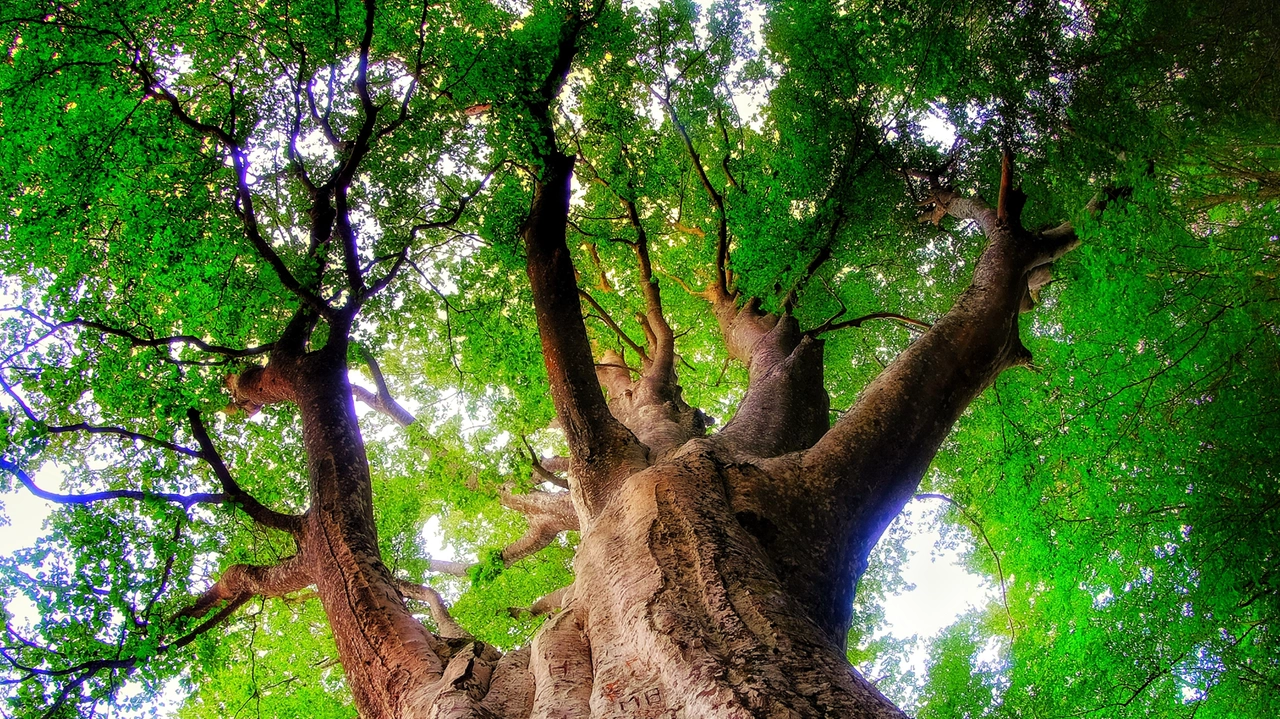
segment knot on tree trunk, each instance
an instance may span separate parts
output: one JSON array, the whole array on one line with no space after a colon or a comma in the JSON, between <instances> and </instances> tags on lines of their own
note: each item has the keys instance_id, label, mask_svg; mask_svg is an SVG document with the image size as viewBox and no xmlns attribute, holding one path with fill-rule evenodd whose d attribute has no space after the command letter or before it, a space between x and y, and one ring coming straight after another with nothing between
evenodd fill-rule
<instances>
[{"instance_id":1,"label":"knot on tree trunk","mask_svg":"<svg viewBox=\"0 0 1280 719\"><path fill-rule=\"evenodd\" d=\"M288 401L296 401L296 393L292 382L273 363L266 366L250 366L238 374L229 374L225 379L224 384L231 394L231 401L225 411L230 415L240 410L249 416L255 415L264 405Z\"/></svg>"}]
</instances>

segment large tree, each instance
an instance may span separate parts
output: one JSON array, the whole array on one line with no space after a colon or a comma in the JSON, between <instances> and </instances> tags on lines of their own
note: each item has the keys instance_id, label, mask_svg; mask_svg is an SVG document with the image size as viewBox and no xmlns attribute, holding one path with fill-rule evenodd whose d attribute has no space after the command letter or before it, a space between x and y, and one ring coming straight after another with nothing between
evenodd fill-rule
<instances>
[{"instance_id":1,"label":"large tree","mask_svg":"<svg viewBox=\"0 0 1280 719\"><path fill-rule=\"evenodd\" d=\"M1275 475L1278 143L1277 18L1261 4L1125 3L659 3L640 9L608 2L262 3L243 10L220 2L16 2L0 16L9 55L0 70L0 155L5 213L4 479L61 505L39 545L4 562L7 603L24 593L27 617L6 615L7 699L20 716L73 716L107 702L143 702L180 676L191 716L259 711L367 717L891 717L903 711L850 665L875 666L875 597L894 582L881 537L913 496L941 497L981 541L972 562L999 582L1000 607L960 623L938 641L928 683L899 696L929 713L1267 713L1277 697L1280 502ZM429 558L419 538L429 518L476 561ZM955 145L930 145L922 121L952 126ZM1002 666L978 661L993 641Z\"/></svg>"}]
</instances>

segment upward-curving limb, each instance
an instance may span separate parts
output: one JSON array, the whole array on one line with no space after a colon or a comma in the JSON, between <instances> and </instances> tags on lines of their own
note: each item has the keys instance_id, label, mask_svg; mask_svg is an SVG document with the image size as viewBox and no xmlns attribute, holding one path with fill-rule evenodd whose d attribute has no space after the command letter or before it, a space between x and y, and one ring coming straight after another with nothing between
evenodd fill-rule
<instances>
[{"instance_id":1,"label":"upward-curving limb","mask_svg":"<svg viewBox=\"0 0 1280 719\"><path fill-rule=\"evenodd\" d=\"M1079 244L1070 222L1037 234L1020 226L1021 195L1008 192L1004 217L980 197L966 197L942 186L936 176L929 177L933 195L922 204L933 209L925 215L936 222L946 216L977 222L988 242L977 264L971 284L958 298L951 309L891 363L864 391L857 402L803 458L804 471L829 478L842 513L847 539L852 544L855 579L865 568L870 549L913 494L946 435L969 403L1007 368L1029 362L1030 355L1019 338L1018 315L1032 308L1031 296L1048 280L1048 265Z\"/></svg>"},{"instance_id":2,"label":"upward-curving limb","mask_svg":"<svg viewBox=\"0 0 1280 719\"><path fill-rule=\"evenodd\" d=\"M622 478L648 465L645 448L626 427L612 415L602 393L583 318L575 272L566 239L574 157L562 153L556 141L550 108L568 73L578 49L579 36L605 6L603 0L596 1L590 14L577 11L562 24L555 56L535 98L527 105L538 131L528 139L540 163L531 208L521 230L545 364L557 415L570 449L575 500L589 516L600 510Z\"/></svg>"}]
</instances>

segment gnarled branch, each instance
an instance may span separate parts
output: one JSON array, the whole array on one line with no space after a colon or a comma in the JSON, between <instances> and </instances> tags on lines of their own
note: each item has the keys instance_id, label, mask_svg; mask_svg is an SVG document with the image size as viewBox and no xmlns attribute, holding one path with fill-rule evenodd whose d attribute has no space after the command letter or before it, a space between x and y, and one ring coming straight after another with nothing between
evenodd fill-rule
<instances>
[{"instance_id":1,"label":"gnarled branch","mask_svg":"<svg viewBox=\"0 0 1280 719\"><path fill-rule=\"evenodd\" d=\"M502 564L507 567L549 546L561 532L579 529L579 519L568 492L546 492L538 490L525 494L514 494L504 490L500 495L501 505L522 513L527 518L528 528L522 536L501 550ZM461 576L465 576L474 564L431 559L431 571Z\"/></svg>"},{"instance_id":2,"label":"gnarled branch","mask_svg":"<svg viewBox=\"0 0 1280 719\"><path fill-rule=\"evenodd\" d=\"M219 604L238 605L256 596L271 598L281 597L309 586L313 581L307 570L307 565L299 555L293 555L274 565L265 566L259 565L237 564L227 567L217 581L200 595L192 605L179 613L179 617L200 617Z\"/></svg>"},{"instance_id":3,"label":"gnarled branch","mask_svg":"<svg viewBox=\"0 0 1280 719\"><path fill-rule=\"evenodd\" d=\"M471 634L464 629L451 615L440 594L432 587L401 580L397 580L397 589L404 598L422 602L427 604L439 636L446 639L452 639L471 638Z\"/></svg>"}]
</instances>

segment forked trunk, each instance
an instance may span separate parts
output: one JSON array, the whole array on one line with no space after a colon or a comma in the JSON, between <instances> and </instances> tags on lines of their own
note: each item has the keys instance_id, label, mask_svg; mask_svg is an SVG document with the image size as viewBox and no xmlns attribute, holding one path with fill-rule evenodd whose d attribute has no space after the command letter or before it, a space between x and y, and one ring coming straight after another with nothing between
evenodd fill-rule
<instances>
[{"instance_id":1,"label":"forked trunk","mask_svg":"<svg viewBox=\"0 0 1280 719\"><path fill-rule=\"evenodd\" d=\"M573 583L529 646L505 655L471 638L451 619L435 591L394 579L378 555L369 470L346 375L347 324L341 315L325 349L307 353L277 348L268 367L232 385L238 407L288 400L300 406L308 464L312 507L293 530L299 554L277 567L233 567L196 607L317 586L357 708L364 719L669 719L878 718L904 715L851 667L844 651L855 584L877 539L915 491L931 459L960 413L1001 371L1028 358L1018 336L1018 315L1047 275L1047 265L1076 244L1070 225L1033 235L980 201L937 188L934 199L944 213L976 220L989 238L970 285L950 311L900 355L833 426L829 426L819 331L802 332L793 317L767 314L719 282L706 293L731 355L749 367L749 389L732 422L707 437L702 414L684 402L675 373L675 335L665 321L641 226L636 246L648 313L643 368L635 380L616 355L596 365L590 350L565 234L573 159L554 151L547 156L523 233L543 350L556 411L570 450L567 478L536 464L535 469L570 489L570 494L504 495L503 504L529 515L530 531L503 556L515 562L567 529L581 529ZM428 602L439 634L428 631L405 606L405 595ZM305 328L305 312L290 327Z\"/></svg>"}]
</instances>

